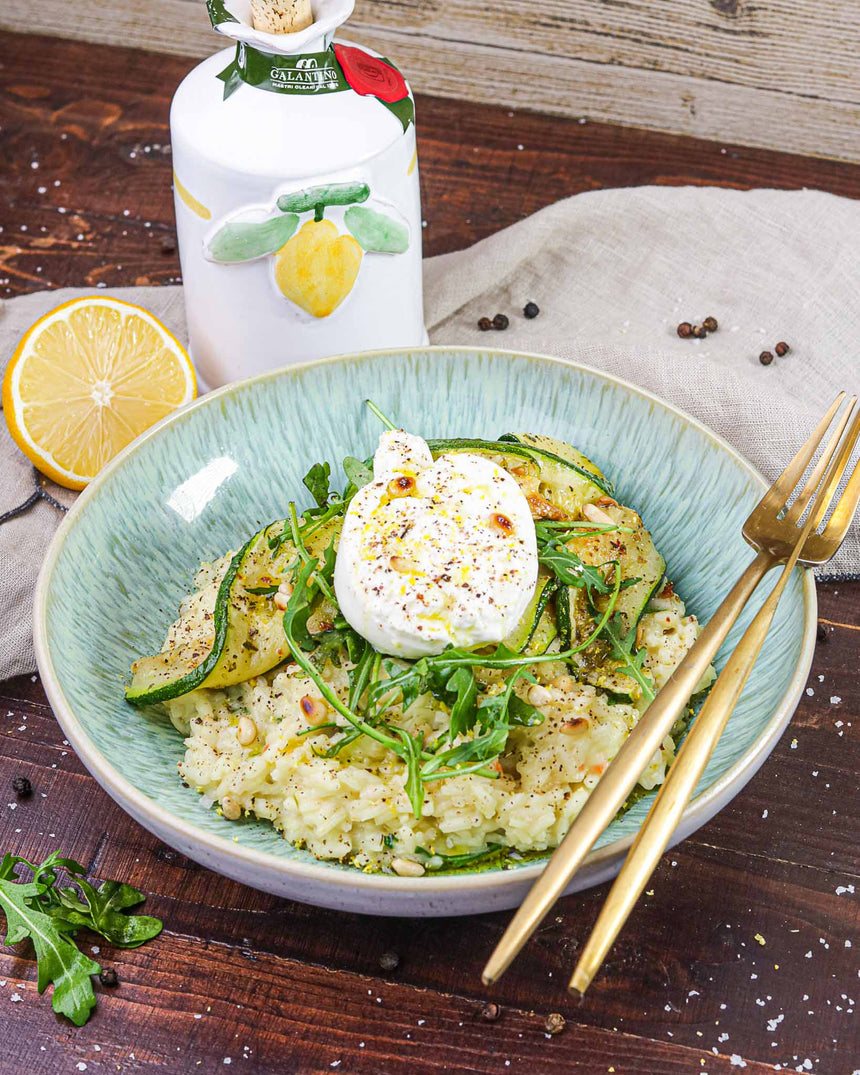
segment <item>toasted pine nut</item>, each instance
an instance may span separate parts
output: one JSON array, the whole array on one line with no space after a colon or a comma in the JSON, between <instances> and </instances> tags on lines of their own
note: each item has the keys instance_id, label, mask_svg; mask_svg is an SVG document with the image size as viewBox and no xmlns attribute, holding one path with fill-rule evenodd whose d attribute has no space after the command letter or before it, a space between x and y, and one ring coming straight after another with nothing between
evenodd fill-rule
<instances>
[{"instance_id":1,"label":"toasted pine nut","mask_svg":"<svg viewBox=\"0 0 860 1075\"><path fill-rule=\"evenodd\" d=\"M258 732L257 726L254 720L247 716L242 716L239 721L237 731L237 739L241 746L249 746L256 739Z\"/></svg>"},{"instance_id":2,"label":"toasted pine nut","mask_svg":"<svg viewBox=\"0 0 860 1075\"><path fill-rule=\"evenodd\" d=\"M576 688L577 682L572 675L562 674L553 680L553 686L557 689L563 691L569 691Z\"/></svg>"},{"instance_id":3,"label":"toasted pine nut","mask_svg":"<svg viewBox=\"0 0 860 1075\"><path fill-rule=\"evenodd\" d=\"M554 521L558 521L570 518L569 513L563 509L554 505L548 500L536 492L527 496L527 500L530 506L532 516L536 518L544 518Z\"/></svg>"},{"instance_id":4,"label":"toasted pine nut","mask_svg":"<svg viewBox=\"0 0 860 1075\"><path fill-rule=\"evenodd\" d=\"M293 587L291 583L283 580L274 596L274 604L282 611L286 609L290 598L293 592Z\"/></svg>"},{"instance_id":5,"label":"toasted pine nut","mask_svg":"<svg viewBox=\"0 0 860 1075\"><path fill-rule=\"evenodd\" d=\"M301 698L300 703L301 708L306 717L311 721L320 720L324 719L328 713L328 706L324 699L306 695Z\"/></svg>"},{"instance_id":6,"label":"toasted pine nut","mask_svg":"<svg viewBox=\"0 0 860 1075\"><path fill-rule=\"evenodd\" d=\"M561 734L572 735L577 735L586 731L590 727L590 723L588 719L580 717L563 722L560 728Z\"/></svg>"},{"instance_id":7,"label":"toasted pine nut","mask_svg":"<svg viewBox=\"0 0 860 1075\"><path fill-rule=\"evenodd\" d=\"M539 684L534 684L529 688L528 695L528 701L533 705L544 705L551 701L552 697L551 691Z\"/></svg>"},{"instance_id":8,"label":"toasted pine nut","mask_svg":"<svg viewBox=\"0 0 860 1075\"><path fill-rule=\"evenodd\" d=\"M582 515L590 521L600 525L615 525L615 521L604 511L594 504L586 503L582 509Z\"/></svg>"},{"instance_id":9,"label":"toasted pine nut","mask_svg":"<svg viewBox=\"0 0 860 1075\"><path fill-rule=\"evenodd\" d=\"M392 498L399 498L412 495L415 489L416 483L413 477L405 475L400 475L389 482L387 486L388 495Z\"/></svg>"},{"instance_id":10,"label":"toasted pine nut","mask_svg":"<svg viewBox=\"0 0 860 1075\"><path fill-rule=\"evenodd\" d=\"M490 516L489 525L491 530L504 537L508 537L514 534L515 530L514 525L508 516L501 513L495 513Z\"/></svg>"},{"instance_id":11,"label":"toasted pine nut","mask_svg":"<svg viewBox=\"0 0 860 1075\"><path fill-rule=\"evenodd\" d=\"M392 869L400 876L409 877L417 877L422 876L425 872L425 868L417 861L400 857L395 857L391 862Z\"/></svg>"},{"instance_id":12,"label":"toasted pine nut","mask_svg":"<svg viewBox=\"0 0 860 1075\"><path fill-rule=\"evenodd\" d=\"M230 796L224 796L221 801L221 808L223 816L229 820L237 820L241 816L242 808L238 800Z\"/></svg>"}]
</instances>

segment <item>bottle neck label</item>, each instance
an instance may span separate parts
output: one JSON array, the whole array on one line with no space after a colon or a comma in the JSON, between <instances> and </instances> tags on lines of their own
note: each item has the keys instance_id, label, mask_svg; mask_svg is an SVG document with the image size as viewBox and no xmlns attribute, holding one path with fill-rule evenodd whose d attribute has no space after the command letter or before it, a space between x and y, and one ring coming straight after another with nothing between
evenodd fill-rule
<instances>
[{"instance_id":1,"label":"bottle neck label","mask_svg":"<svg viewBox=\"0 0 860 1075\"><path fill-rule=\"evenodd\" d=\"M363 96L373 96L399 120L405 132L414 119L414 105L405 82L396 67L388 61L351 46L334 45L325 51L300 55L286 55L266 53L243 42L238 42L233 60L217 77L224 82L224 99L229 98L242 83L262 90L290 95L323 95L351 90Z\"/></svg>"}]
</instances>

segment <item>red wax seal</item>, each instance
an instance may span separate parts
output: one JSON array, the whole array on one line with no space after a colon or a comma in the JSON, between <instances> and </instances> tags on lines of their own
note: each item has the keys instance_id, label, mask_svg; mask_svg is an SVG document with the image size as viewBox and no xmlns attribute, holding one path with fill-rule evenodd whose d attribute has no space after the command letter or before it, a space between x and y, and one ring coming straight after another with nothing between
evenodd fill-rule
<instances>
[{"instance_id":1,"label":"red wax seal","mask_svg":"<svg viewBox=\"0 0 860 1075\"><path fill-rule=\"evenodd\" d=\"M334 44L334 51L348 84L359 94L374 96L387 103L393 103L401 100L407 96L408 92L405 81L400 73L391 65L379 58L372 56L363 50L356 47Z\"/></svg>"}]
</instances>

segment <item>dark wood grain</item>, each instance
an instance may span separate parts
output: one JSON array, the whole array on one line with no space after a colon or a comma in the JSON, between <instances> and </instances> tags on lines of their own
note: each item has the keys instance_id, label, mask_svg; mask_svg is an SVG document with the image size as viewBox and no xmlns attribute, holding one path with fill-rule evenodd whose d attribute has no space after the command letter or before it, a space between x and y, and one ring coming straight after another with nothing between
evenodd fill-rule
<instances>
[{"instance_id":1,"label":"dark wood grain","mask_svg":"<svg viewBox=\"0 0 860 1075\"><path fill-rule=\"evenodd\" d=\"M170 96L195 61L45 38L0 34L0 117L4 146L4 166L0 175L0 296L48 286L165 283L180 279L174 236L168 118ZM599 124L564 120L484 106L458 107L457 103L422 97L417 106L426 253L432 255L464 247L558 199L585 190L654 183L786 188L815 187L854 197L860 190L857 166Z\"/></svg>"},{"instance_id":2,"label":"dark wood grain","mask_svg":"<svg viewBox=\"0 0 860 1075\"><path fill-rule=\"evenodd\" d=\"M784 738L747 788L711 822L668 854L587 998L574 1003L563 987L606 892L606 886L564 900L496 988L481 987L480 968L509 920L505 914L446 920L395 920L334 913L271 897L212 874L165 846L129 819L90 778L64 740L37 679L26 677L0 684L0 848L37 858L60 846L98 877L122 877L150 893L147 909L165 920L164 935L131 953L102 944L98 958L119 971L118 990L99 989L99 1012L80 1030L52 1014L48 997L37 998L31 952L0 948L0 1072L117 1071L221 1071L276 1072L609 1072L637 1075L732 1071L742 1059L755 1075L778 1065L835 1075L858 1067L858 911L860 804L860 584L836 583L819 587L822 620L831 625L828 640L818 646L810 685ZM0 38L0 116L6 161L0 180L0 286L10 295L49 285L172 281L178 277L172 218L167 115L170 94L191 61L10 35ZM464 246L568 193L630 183L714 183L731 186L812 186L860 196L860 168L634 131L420 99L419 132L428 253ZM10 780L18 772L29 776L36 790L32 799L15 801ZM547 1038L543 1020L552 1011L568 1019L563 1033ZM395 972L382 972L379 956L393 950L401 959ZM489 1023L480 1012L488 999L501 1005L501 1018Z\"/></svg>"}]
</instances>

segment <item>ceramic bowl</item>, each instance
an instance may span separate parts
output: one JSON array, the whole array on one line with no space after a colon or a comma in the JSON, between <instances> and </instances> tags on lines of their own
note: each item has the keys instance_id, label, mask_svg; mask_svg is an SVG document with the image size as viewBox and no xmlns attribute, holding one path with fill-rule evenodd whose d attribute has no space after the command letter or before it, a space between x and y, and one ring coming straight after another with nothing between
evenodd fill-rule
<instances>
[{"instance_id":1,"label":"ceramic bowl","mask_svg":"<svg viewBox=\"0 0 860 1075\"><path fill-rule=\"evenodd\" d=\"M134 657L157 650L200 561L220 556L267 522L285 515L289 498L304 498L300 479L314 461L372 454L380 427L363 403L368 396L406 428L429 437L494 437L509 430L537 430L575 443L613 479L621 502L638 508L666 559L675 586L699 621L706 621L752 556L739 528L764 488L763 479L730 446L693 419L646 392L596 370L552 358L477 349L425 348L337 357L273 372L215 391L161 422L123 451L83 493L59 529L44 563L35 600L35 642L43 683L65 734L90 772L123 808L160 839L203 865L249 885L295 900L358 912L409 916L478 913L519 904L543 865L532 861L509 869L416 878L366 874L349 866L318 861L281 839L267 822L227 823L176 778L184 743L165 718L126 705L122 690ZM766 758L789 721L807 678L814 644L817 605L812 575L799 570L790 581L755 671L674 837L680 841L706 822L742 788ZM650 804L650 795L608 827L572 883L571 892L602 881L615 874ZM731 633L718 665L739 637L751 611Z\"/></svg>"}]
</instances>

